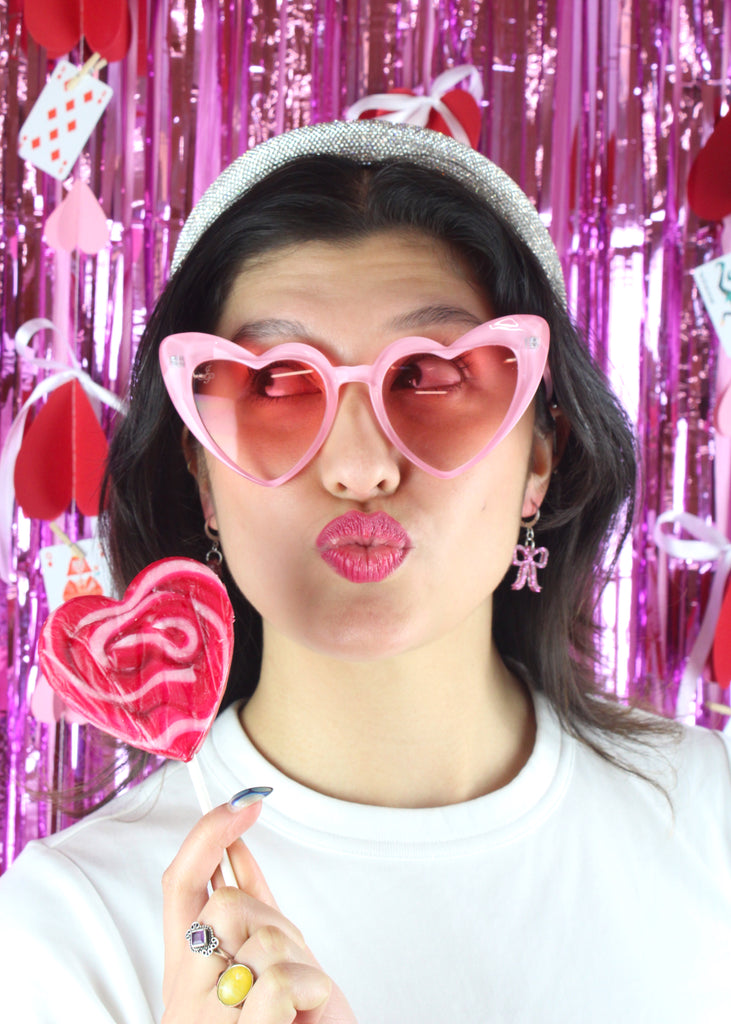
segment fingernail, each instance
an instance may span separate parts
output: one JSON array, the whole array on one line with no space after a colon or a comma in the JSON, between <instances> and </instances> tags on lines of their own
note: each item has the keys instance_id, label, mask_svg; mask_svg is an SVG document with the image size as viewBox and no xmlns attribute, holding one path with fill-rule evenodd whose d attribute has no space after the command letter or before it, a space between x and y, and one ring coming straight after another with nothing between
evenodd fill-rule
<instances>
[{"instance_id":1,"label":"fingernail","mask_svg":"<svg viewBox=\"0 0 731 1024\"><path fill-rule=\"evenodd\" d=\"M230 799L229 804L230 809L234 811L238 811L268 796L272 791L272 787L265 787L253 787L243 790L236 794Z\"/></svg>"}]
</instances>

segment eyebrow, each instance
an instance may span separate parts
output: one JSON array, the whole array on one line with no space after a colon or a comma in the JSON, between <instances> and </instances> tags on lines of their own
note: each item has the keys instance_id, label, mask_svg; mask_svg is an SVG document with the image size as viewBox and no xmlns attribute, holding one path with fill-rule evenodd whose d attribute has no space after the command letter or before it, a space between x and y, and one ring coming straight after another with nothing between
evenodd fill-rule
<instances>
[{"instance_id":1,"label":"eyebrow","mask_svg":"<svg viewBox=\"0 0 731 1024\"><path fill-rule=\"evenodd\" d=\"M247 322L241 325L232 336L231 340L236 343L247 340L263 340L285 338L290 338L294 336L308 336L307 329L299 321L275 318L266 318Z\"/></svg>"},{"instance_id":2,"label":"eyebrow","mask_svg":"<svg viewBox=\"0 0 731 1024\"><path fill-rule=\"evenodd\" d=\"M392 319L387 325L394 330L411 330L448 324L463 324L471 327L480 325L483 321L479 317L462 307L445 304L431 304L400 314ZM231 340L236 343L248 340L273 340L296 337L308 338L311 332L299 321L279 318L264 318L247 322L241 325L232 336Z\"/></svg>"},{"instance_id":3,"label":"eyebrow","mask_svg":"<svg viewBox=\"0 0 731 1024\"><path fill-rule=\"evenodd\" d=\"M409 330L432 326L438 326L446 324L466 324L470 326L478 326L484 321L463 307L444 304L433 304L409 311L394 318L389 325L398 330Z\"/></svg>"}]
</instances>

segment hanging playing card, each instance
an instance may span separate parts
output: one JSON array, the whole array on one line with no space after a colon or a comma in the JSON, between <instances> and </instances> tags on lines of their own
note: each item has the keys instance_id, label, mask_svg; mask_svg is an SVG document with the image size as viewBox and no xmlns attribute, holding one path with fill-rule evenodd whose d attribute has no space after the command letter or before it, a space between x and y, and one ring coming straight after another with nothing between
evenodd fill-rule
<instances>
[{"instance_id":1,"label":"hanging playing card","mask_svg":"<svg viewBox=\"0 0 731 1024\"><path fill-rule=\"evenodd\" d=\"M80 79L73 88L66 89L66 83L74 77L78 70L71 62L61 60L57 65L50 79L40 94L19 134L19 152L21 156L43 171L62 181L68 177L85 144L111 99L112 89L104 83L88 75Z\"/></svg>"}]
</instances>

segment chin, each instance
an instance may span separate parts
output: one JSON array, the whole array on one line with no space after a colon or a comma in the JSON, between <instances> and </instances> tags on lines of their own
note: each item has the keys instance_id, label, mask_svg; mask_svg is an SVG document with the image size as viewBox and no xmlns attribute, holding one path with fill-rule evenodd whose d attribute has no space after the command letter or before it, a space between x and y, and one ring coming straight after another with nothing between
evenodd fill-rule
<instances>
[{"instance_id":1,"label":"chin","mask_svg":"<svg viewBox=\"0 0 731 1024\"><path fill-rule=\"evenodd\" d=\"M348 662L375 662L398 656L421 646L423 641L414 634L413 622L400 624L391 620L386 623L380 620L365 623L361 620L357 622L341 622L325 629L321 622L301 636L299 643L318 654L337 660Z\"/></svg>"}]
</instances>

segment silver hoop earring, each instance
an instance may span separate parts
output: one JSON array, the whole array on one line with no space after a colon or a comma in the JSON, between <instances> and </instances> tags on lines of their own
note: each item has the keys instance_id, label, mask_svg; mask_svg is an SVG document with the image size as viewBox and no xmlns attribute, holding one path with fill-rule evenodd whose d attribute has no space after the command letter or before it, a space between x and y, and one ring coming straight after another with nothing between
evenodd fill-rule
<instances>
[{"instance_id":1,"label":"silver hoop earring","mask_svg":"<svg viewBox=\"0 0 731 1024\"><path fill-rule=\"evenodd\" d=\"M211 546L205 556L205 563L219 576L223 560L223 556L219 542L219 534L217 530L210 525L211 517L204 523L204 531L206 536L211 542Z\"/></svg>"},{"instance_id":2,"label":"silver hoop earring","mask_svg":"<svg viewBox=\"0 0 731 1024\"><path fill-rule=\"evenodd\" d=\"M540 513L538 509L532 519L522 524L526 531L525 543L516 545L511 563L518 568L517 577L511 586L512 590L522 590L526 585L534 592L539 593L542 589L538 582L537 570L546 568L549 554L547 547L536 548L534 533L534 528L540 517Z\"/></svg>"}]
</instances>

